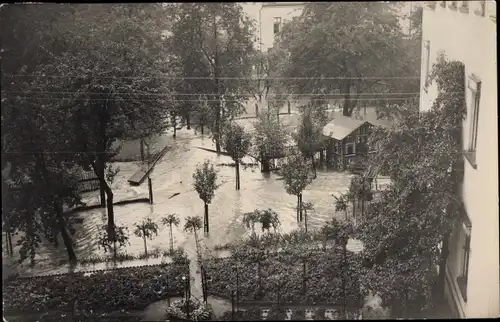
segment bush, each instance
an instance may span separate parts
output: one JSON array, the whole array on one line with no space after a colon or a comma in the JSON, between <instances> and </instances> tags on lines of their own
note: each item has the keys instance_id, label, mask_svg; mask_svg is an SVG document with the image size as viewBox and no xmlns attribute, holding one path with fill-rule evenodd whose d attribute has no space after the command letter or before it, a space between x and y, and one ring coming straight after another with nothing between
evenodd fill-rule
<instances>
[{"instance_id":1,"label":"bush","mask_svg":"<svg viewBox=\"0 0 500 322\"><path fill-rule=\"evenodd\" d=\"M187 267L183 265L160 265L156 266L148 266L124 268L107 271L96 271L88 273L81 272L70 274L37 277L33 278L12 278L5 281L4 286L4 293L5 311L9 314L51 311L53 310L72 311L76 300L76 306L80 311L96 312L103 311L107 312L125 309L131 310L144 308L151 303L168 297L177 296L183 293L184 286L179 277L187 272Z\"/></svg>"},{"instance_id":2,"label":"bush","mask_svg":"<svg viewBox=\"0 0 500 322\"><path fill-rule=\"evenodd\" d=\"M259 297L259 287L258 264L249 258L246 263L242 256L239 271L239 297L240 303L251 303L257 301L268 303L276 303L278 294L277 282L275 277L280 276L280 303L287 304L297 303L318 304L336 304L343 303L344 296L343 283L343 258L342 251L312 252L307 259L306 286L306 294L302 288L304 278L300 255L292 253L282 253L279 260L276 254L269 254L265 260L260 263L263 299ZM211 279L208 290L210 294L230 299L229 288L234 288L236 284L236 258L230 257L222 259L208 261L206 265L207 273ZM359 283L360 261L359 256L347 251L347 297L349 306L360 307L361 297Z\"/></svg>"},{"instance_id":3,"label":"bush","mask_svg":"<svg viewBox=\"0 0 500 322\"><path fill-rule=\"evenodd\" d=\"M190 298L188 302L184 299L176 300L167 308L166 312L168 320L187 320L186 308L189 307L189 320L196 321L200 321L209 320L213 315L213 311L210 305L206 305L201 301L195 298Z\"/></svg>"}]
</instances>

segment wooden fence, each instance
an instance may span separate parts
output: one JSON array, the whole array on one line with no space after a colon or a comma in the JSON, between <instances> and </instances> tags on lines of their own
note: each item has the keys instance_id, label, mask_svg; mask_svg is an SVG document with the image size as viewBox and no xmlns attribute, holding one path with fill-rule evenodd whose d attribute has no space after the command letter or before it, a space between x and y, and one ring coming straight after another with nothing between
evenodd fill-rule
<instances>
[{"instance_id":1,"label":"wooden fence","mask_svg":"<svg viewBox=\"0 0 500 322\"><path fill-rule=\"evenodd\" d=\"M95 175L93 172L83 172L80 177L78 187L77 189L78 193L82 193L95 191L99 190L99 180Z\"/></svg>"}]
</instances>

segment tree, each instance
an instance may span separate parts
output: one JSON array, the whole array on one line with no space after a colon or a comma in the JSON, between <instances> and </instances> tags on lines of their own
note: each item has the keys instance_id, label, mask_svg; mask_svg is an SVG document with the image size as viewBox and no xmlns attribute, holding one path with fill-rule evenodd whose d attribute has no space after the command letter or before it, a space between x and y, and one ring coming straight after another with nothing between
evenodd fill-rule
<instances>
[{"instance_id":1,"label":"tree","mask_svg":"<svg viewBox=\"0 0 500 322\"><path fill-rule=\"evenodd\" d=\"M244 13L240 3L219 3L215 4L195 3L177 3L169 5L173 23L172 36L169 40L169 47L173 48L184 76L188 76L191 78L184 78L182 88L197 99L199 94L204 94L212 107L211 127L217 151L220 152L222 137L221 129L225 121L240 113L243 109L244 98L239 94L242 90L251 86L252 60L255 51L253 47L253 23Z\"/></svg>"},{"instance_id":2,"label":"tree","mask_svg":"<svg viewBox=\"0 0 500 322\"><path fill-rule=\"evenodd\" d=\"M253 234L255 234L255 224L260 221L259 220L260 214L258 210L256 209L255 211L249 212L243 214L243 219L242 221L245 226L252 229Z\"/></svg>"},{"instance_id":3,"label":"tree","mask_svg":"<svg viewBox=\"0 0 500 322\"><path fill-rule=\"evenodd\" d=\"M261 224L262 231L263 231L267 230L269 233L270 228L273 227L274 231L278 228L280 224L279 217L277 213L270 209L266 209L268 210L259 210L261 211L256 210L258 213L258 220Z\"/></svg>"},{"instance_id":4,"label":"tree","mask_svg":"<svg viewBox=\"0 0 500 322\"><path fill-rule=\"evenodd\" d=\"M303 156L303 157L311 160L314 176L316 179L316 170L314 156L320 149L322 147L325 140L322 131L325 122L317 123L314 120L310 109L305 109L302 114L301 119L301 123L297 132L295 135L295 140L297 144L299 150ZM324 122L327 119L326 116L322 118Z\"/></svg>"},{"instance_id":5,"label":"tree","mask_svg":"<svg viewBox=\"0 0 500 322\"><path fill-rule=\"evenodd\" d=\"M373 201L367 211L357 232L358 237L365 245L364 255L368 273L364 275L364 283L366 287L380 294L386 305L390 306L397 315L410 316L433 304L433 289L436 285L442 295L449 236L456 218L465 211L457 188L462 179L463 166L461 140L461 126L465 113L465 105L463 100L464 86L464 66L461 62L449 61L442 57L434 66L431 74L438 87L438 95L430 111L416 113L413 107L408 107L407 116L399 121L394 129L379 129L370 140L377 140L380 148L370 161L381 166L381 171L388 173L392 182L388 189L381 192L380 196ZM434 268L439 265L440 276L436 276Z\"/></svg>"},{"instance_id":6,"label":"tree","mask_svg":"<svg viewBox=\"0 0 500 322\"><path fill-rule=\"evenodd\" d=\"M281 170L281 174L283 178L286 192L289 194L297 196L297 222L302 221L302 193L305 188L313 181L309 176L309 168L303 157L296 152L287 157L287 161L283 166Z\"/></svg>"},{"instance_id":7,"label":"tree","mask_svg":"<svg viewBox=\"0 0 500 322\"><path fill-rule=\"evenodd\" d=\"M257 116L257 120L254 124L255 129L253 149L252 154L258 156L261 163L263 172L270 172L270 159L282 156L285 154L285 149L288 137L287 134L279 124L276 117L273 113L263 112Z\"/></svg>"},{"instance_id":8,"label":"tree","mask_svg":"<svg viewBox=\"0 0 500 322\"><path fill-rule=\"evenodd\" d=\"M236 167L236 190L240 190L240 170L239 166L244 156L246 156L251 146L251 136L245 132L244 128L240 125L236 124L230 124L226 130L223 137L223 145L224 149L228 152L235 163Z\"/></svg>"},{"instance_id":9,"label":"tree","mask_svg":"<svg viewBox=\"0 0 500 322\"><path fill-rule=\"evenodd\" d=\"M103 248L105 252L112 251L115 260L117 256L117 249L123 247L129 244L128 229L127 227L119 226L115 227L115 229L111 231L108 230L106 225L104 225L99 232L98 241L98 247Z\"/></svg>"},{"instance_id":10,"label":"tree","mask_svg":"<svg viewBox=\"0 0 500 322\"><path fill-rule=\"evenodd\" d=\"M301 208L304 214L305 231L307 234L308 228L308 221L307 213L308 209L310 211L314 209L313 206L314 205L310 202L303 202L302 198L301 200Z\"/></svg>"},{"instance_id":11,"label":"tree","mask_svg":"<svg viewBox=\"0 0 500 322\"><path fill-rule=\"evenodd\" d=\"M335 211L344 211L345 213L345 218L347 221L348 217L347 211L348 207L348 199L346 195L342 195L339 197L334 196L335 200Z\"/></svg>"},{"instance_id":12,"label":"tree","mask_svg":"<svg viewBox=\"0 0 500 322\"><path fill-rule=\"evenodd\" d=\"M418 74L410 75L406 73L408 64L406 42L399 22L400 18L396 12L398 5L392 2L349 2L321 3L306 3L300 17L284 25L276 46L280 48L282 59L286 61L281 64L280 75L286 81L282 82L288 93L304 93L301 97L319 99L334 98L343 99L343 115L350 116L356 107L360 97L384 104L389 101L371 93L384 93L395 92L402 80L411 80L418 93ZM396 97L402 101L413 96L404 95Z\"/></svg>"},{"instance_id":13,"label":"tree","mask_svg":"<svg viewBox=\"0 0 500 322\"><path fill-rule=\"evenodd\" d=\"M27 99L24 93L39 90L39 81L30 77L16 77L12 75L37 73L44 64L52 61L54 54L60 52L61 44L58 40L59 33L57 24L74 10L69 6L55 5L42 6L36 5L10 5L3 7L0 13L2 22L10 25L10 32L1 30L2 44L2 83L2 183L8 183L6 200L12 201L11 205L3 204L3 216L9 219L5 221L8 234L21 232L21 261L29 257L34 261L34 257L43 235L56 246L61 235L71 262L76 260L71 238L73 231L72 222L63 216L63 206L72 207L81 203L77 190L77 177L72 156L52 153L54 151L64 151L70 148L66 135L69 128L66 123L65 115L58 113L57 107L49 102L45 104Z\"/></svg>"},{"instance_id":14,"label":"tree","mask_svg":"<svg viewBox=\"0 0 500 322\"><path fill-rule=\"evenodd\" d=\"M169 83L157 78L141 77L166 72L170 68L161 41L162 23L155 16L157 10L161 10L161 5L149 4L106 5L93 4L78 6L74 13L59 23L60 36L65 45L65 51L59 55L49 64L41 66L37 73L37 88L42 90L35 95L29 95L28 99L46 100L54 102L71 127L71 151L79 151L74 156L86 170L92 169L100 180L102 205L107 204L108 216L108 230L114 230L113 192L109 180L113 177L105 174L112 174L108 163L117 151L111 147L117 140L142 138L162 131L167 125L166 99L170 92ZM145 95L156 95L155 99L146 99ZM56 98L54 93L65 93L61 96Z\"/></svg>"},{"instance_id":15,"label":"tree","mask_svg":"<svg viewBox=\"0 0 500 322\"><path fill-rule=\"evenodd\" d=\"M203 164L198 166L193 175L194 182L193 185L198 194L200 198L204 203L204 230L207 234L209 231L208 206L211 202L215 194L215 190L218 188L217 183L217 173L214 168L213 164L211 164L209 160L205 160Z\"/></svg>"},{"instance_id":16,"label":"tree","mask_svg":"<svg viewBox=\"0 0 500 322\"><path fill-rule=\"evenodd\" d=\"M198 254L198 256L200 256L199 241L197 233L197 231L201 229L202 227L202 222L200 217L196 216L192 217L188 216L185 223L184 227L184 231L193 233L195 237L195 242Z\"/></svg>"},{"instance_id":17,"label":"tree","mask_svg":"<svg viewBox=\"0 0 500 322\"><path fill-rule=\"evenodd\" d=\"M175 214L170 214L163 218L162 219L162 224L164 225L168 225L170 229L170 240L171 248L172 252L174 248L173 245L173 234L172 227L175 225L177 228L180 223L180 221L177 215Z\"/></svg>"},{"instance_id":18,"label":"tree","mask_svg":"<svg viewBox=\"0 0 500 322\"><path fill-rule=\"evenodd\" d=\"M158 225L149 218L139 223L136 223L135 226L134 234L138 237L143 238L144 246L146 255L148 254L147 249L147 239L153 240L153 234L158 236Z\"/></svg>"}]
</instances>

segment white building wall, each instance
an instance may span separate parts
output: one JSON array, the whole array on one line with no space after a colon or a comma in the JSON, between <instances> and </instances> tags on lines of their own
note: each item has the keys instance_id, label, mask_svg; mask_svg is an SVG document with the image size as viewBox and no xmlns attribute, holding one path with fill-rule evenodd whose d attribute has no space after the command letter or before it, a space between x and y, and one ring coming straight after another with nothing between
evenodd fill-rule
<instances>
[{"instance_id":1,"label":"white building wall","mask_svg":"<svg viewBox=\"0 0 500 322\"><path fill-rule=\"evenodd\" d=\"M262 4L259 15L258 28L256 29L260 31L259 39L261 37L261 46L260 48L262 52L267 52L269 48L273 47L274 41L274 17L280 17L281 19L280 31L286 21L290 21L293 17L297 17L301 14L303 7L303 3L299 2L294 3L286 2L268 2Z\"/></svg>"},{"instance_id":2,"label":"white building wall","mask_svg":"<svg viewBox=\"0 0 500 322\"><path fill-rule=\"evenodd\" d=\"M430 41L429 71L441 51L450 60L458 60L465 64L467 78L473 73L479 77L482 83L479 111L476 157L477 168L475 170L468 161L464 159L464 180L461 188L463 200L471 222L471 245L467 291L467 303L463 300L456 283L456 277L463 259L462 250L463 238L459 236L457 227L450 239L450 257L448 263L449 294L453 294L460 316L470 318L500 317L499 235L498 160L497 84L496 17L492 18L496 11L496 2L486 1L486 13L484 17L476 15L475 11L480 5L480 1L469 1L469 14L448 8L451 2L447 2L447 8L440 7L440 0L435 9L424 7L420 110L424 111L430 108L438 90L434 84L425 90L425 76L427 72L427 50L425 46L426 41ZM466 147L469 135L471 112L470 92L466 89L466 98L468 114L464 123L463 139ZM457 1L459 8L462 1Z\"/></svg>"}]
</instances>

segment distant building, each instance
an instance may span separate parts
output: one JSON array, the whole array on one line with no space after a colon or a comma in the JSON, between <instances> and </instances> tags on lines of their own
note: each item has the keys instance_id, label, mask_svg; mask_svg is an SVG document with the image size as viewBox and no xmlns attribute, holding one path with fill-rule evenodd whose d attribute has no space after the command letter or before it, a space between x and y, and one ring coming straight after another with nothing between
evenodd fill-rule
<instances>
[{"instance_id":1,"label":"distant building","mask_svg":"<svg viewBox=\"0 0 500 322\"><path fill-rule=\"evenodd\" d=\"M258 38L260 39L259 44L259 48L262 52L266 52L273 47L275 36L280 32L282 27L285 22L290 21L294 17L299 17L306 2L266 2L262 4L259 14L258 28L259 32Z\"/></svg>"},{"instance_id":2,"label":"distant building","mask_svg":"<svg viewBox=\"0 0 500 322\"><path fill-rule=\"evenodd\" d=\"M459 190L468 215L457 222L449 240L449 254L446 271L446 296L451 308L462 318L471 318L500 317L499 224L498 179L497 51L496 16L496 3L492 1L429 1L423 12L422 35L423 44L422 48L420 110L424 111L429 109L437 95L436 84L429 84L429 74L438 57L443 53L449 61L455 60L464 63L466 84L465 93L467 115L463 124L464 178Z\"/></svg>"}]
</instances>

